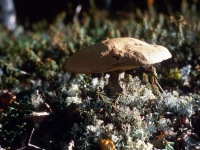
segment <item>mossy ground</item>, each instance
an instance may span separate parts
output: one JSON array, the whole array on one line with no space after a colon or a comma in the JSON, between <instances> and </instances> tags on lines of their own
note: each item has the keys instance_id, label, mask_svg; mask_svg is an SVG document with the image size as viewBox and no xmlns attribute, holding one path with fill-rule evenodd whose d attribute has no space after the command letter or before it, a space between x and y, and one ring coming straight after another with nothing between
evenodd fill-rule
<instances>
[{"instance_id":1,"label":"mossy ground","mask_svg":"<svg viewBox=\"0 0 200 150\"><path fill-rule=\"evenodd\" d=\"M13 34L0 26L0 94L9 92L16 96L16 100L10 104L1 104L0 123L0 146L3 148L9 148L14 149L26 147L33 127L32 123L24 119L25 114L29 114L33 111L46 111L52 113L41 124L39 129L35 131L31 140L31 144L46 149L61 149L73 147L76 149L100 149L99 140L103 139L107 139L111 140L117 149L152 149L153 146L157 148L180 149L194 149L199 147L200 143L200 128L198 124L200 120L200 46L200 24L199 13L196 9L191 10L182 8L181 11L171 16L149 12L143 13L138 10L137 13L126 13L120 16L110 17L106 11L96 10L91 14L86 14L79 20L72 23L64 24L63 22L65 15L61 14L52 25L42 22L33 24L32 30L18 28ZM64 71L63 67L65 62L70 56L81 48L92 44L107 38L122 37L127 36L137 38L147 42L162 45L168 48L172 54L173 58L156 65L159 81L162 87L166 92L158 95L147 85L143 84L142 79L142 72L140 68L133 70L127 72L126 85L125 89L126 93L115 99L109 97L106 93L105 86L107 82L106 74L82 75L70 74ZM1 103L3 98L0 97Z\"/></svg>"}]
</instances>

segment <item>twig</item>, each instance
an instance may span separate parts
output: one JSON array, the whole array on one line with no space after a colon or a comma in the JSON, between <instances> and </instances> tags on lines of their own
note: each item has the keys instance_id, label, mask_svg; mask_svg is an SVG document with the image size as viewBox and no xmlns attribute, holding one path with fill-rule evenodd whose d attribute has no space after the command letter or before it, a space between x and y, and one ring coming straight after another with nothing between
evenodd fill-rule
<instances>
[{"instance_id":1,"label":"twig","mask_svg":"<svg viewBox=\"0 0 200 150\"><path fill-rule=\"evenodd\" d=\"M30 136L28 143L28 147L34 147L36 149L43 149L30 143L32 138L33 133L35 130L35 128L33 128L33 129Z\"/></svg>"},{"instance_id":2,"label":"twig","mask_svg":"<svg viewBox=\"0 0 200 150\"><path fill-rule=\"evenodd\" d=\"M157 80L156 78L155 81L158 86L163 93L165 93L165 92L160 85Z\"/></svg>"}]
</instances>

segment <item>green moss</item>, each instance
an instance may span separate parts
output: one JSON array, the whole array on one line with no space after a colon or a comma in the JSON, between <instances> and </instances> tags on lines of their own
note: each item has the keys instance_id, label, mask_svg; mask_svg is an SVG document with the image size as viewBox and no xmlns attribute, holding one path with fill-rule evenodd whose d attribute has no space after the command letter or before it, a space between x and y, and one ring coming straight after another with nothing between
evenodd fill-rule
<instances>
[{"instance_id":1,"label":"green moss","mask_svg":"<svg viewBox=\"0 0 200 150\"><path fill-rule=\"evenodd\" d=\"M105 138L109 139L113 141L117 149L151 149L152 145L159 144L163 147L172 145L167 145L162 141L176 142L173 147L179 149L181 141L184 142L183 135L187 136L192 144L184 145L185 147L194 145L200 141L184 133L182 129L189 131L200 137L199 129L195 122L198 118L200 82L199 63L200 65L199 48L200 30L199 15L195 9L195 2L192 10L184 8L181 12L174 12L174 16L168 16L164 14L158 14L144 13L138 9L136 14L130 13L126 13L124 17L120 16L118 18L112 17L105 11L101 11L97 10L90 14L85 13L82 19L73 23L63 24L65 14L60 15L53 24L49 25L44 21L33 25L33 31L27 30L13 33L9 33L5 28L0 27L0 92L12 91L17 97L16 101L1 113L0 128L0 142L2 147L20 148L27 144L27 140L33 126L23 119L24 115L36 111L52 111L52 115L42 123L41 128L36 133L34 140L38 140L44 148L62 148L73 143L76 149L95 149L99 148L98 139ZM107 80L105 74L99 75L77 75L65 73L63 69L66 59L82 48L107 38L120 37L126 36L134 37L155 44L159 44L167 47L173 55L172 59L163 62L156 66L158 75L158 81L162 86L166 93L162 93L158 96L152 92L151 84L147 81L145 85L141 83L142 75L140 69L129 71L130 75L125 80L125 93L116 99L110 98L107 94L106 88ZM186 76L183 72L183 67L191 65L189 72ZM167 130L169 134L163 138L157 139ZM192 126L189 122L189 119L193 121ZM177 139L181 139L180 143Z\"/></svg>"}]
</instances>

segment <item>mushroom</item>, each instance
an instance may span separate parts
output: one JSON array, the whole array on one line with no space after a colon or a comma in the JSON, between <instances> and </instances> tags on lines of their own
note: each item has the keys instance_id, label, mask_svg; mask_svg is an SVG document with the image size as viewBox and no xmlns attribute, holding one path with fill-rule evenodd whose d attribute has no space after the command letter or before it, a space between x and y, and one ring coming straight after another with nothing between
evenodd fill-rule
<instances>
[{"instance_id":1,"label":"mushroom","mask_svg":"<svg viewBox=\"0 0 200 150\"><path fill-rule=\"evenodd\" d=\"M41 122L48 116L49 116L49 113L47 112L32 112L32 113L25 116L24 115L24 119L30 120L30 121L34 123L35 128L38 129Z\"/></svg>"},{"instance_id":2,"label":"mushroom","mask_svg":"<svg viewBox=\"0 0 200 150\"><path fill-rule=\"evenodd\" d=\"M126 37L121 38L116 38L104 40L95 44L85 48L79 51L70 57L66 62L65 66L65 70L72 73L90 74L97 73L101 73L108 72L110 75L108 83L112 96L123 91L120 83L121 77L121 73L126 70L130 70L140 66L146 66L160 62L167 59L171 58L172 56L168 49L162 46L158 45L152 45L134 38Z\"/></svg>"},{"instance_id":3,"label":"mushroom","mask_svg":"<svg viewBox=\"0 0 200 150\"><path fill-rule=\"evenodd\" d=\"M31 141L34 131L39 128L40 123L48 116L51 114L47 112L32 112L32 113L25 116L24 115L24 119L30 120L30 121L34 123L34 128L33 128L28 141L28 147L33 147L35 149L42 149L42 148L35 145L31 144Z\"/></svg>"}]
</instances>

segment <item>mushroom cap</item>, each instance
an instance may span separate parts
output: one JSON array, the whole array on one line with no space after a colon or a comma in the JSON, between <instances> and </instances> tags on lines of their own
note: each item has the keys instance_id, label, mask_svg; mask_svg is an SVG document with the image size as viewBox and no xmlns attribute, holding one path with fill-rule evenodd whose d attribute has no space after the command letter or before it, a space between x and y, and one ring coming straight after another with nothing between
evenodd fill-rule
<instances>
[{"instance_id":1,"label":"mushroom cap","mask_svg":"<svg viewBox=\"0 0 200 150\"><path fill-rule=\"evenodd\" d=\"M33 122L34 123L41 123L48 115L49 117L49 113L47 112L32 112L32 113L25 116L24 119L27 119Z\"/></svg>"},{"instance_id":2,"label":"mushroom cap","mask_svg":"<svg viewBox=\"0 0 200 150\"><path fill-rule=\"evenodd\" d=\"M172 57L172 56L168 49L162 46L158 45L152 45L134 38L126 37L122 38L117 38L109 39L102 41L90 46L83 49L79 51L73 55L66 61L65 68L66 71L76 73L81 73L85 74L98 73L114 71L119 70L129 70L140 66L154 64L170 58Z\"/></svg>"}]
</instances>

